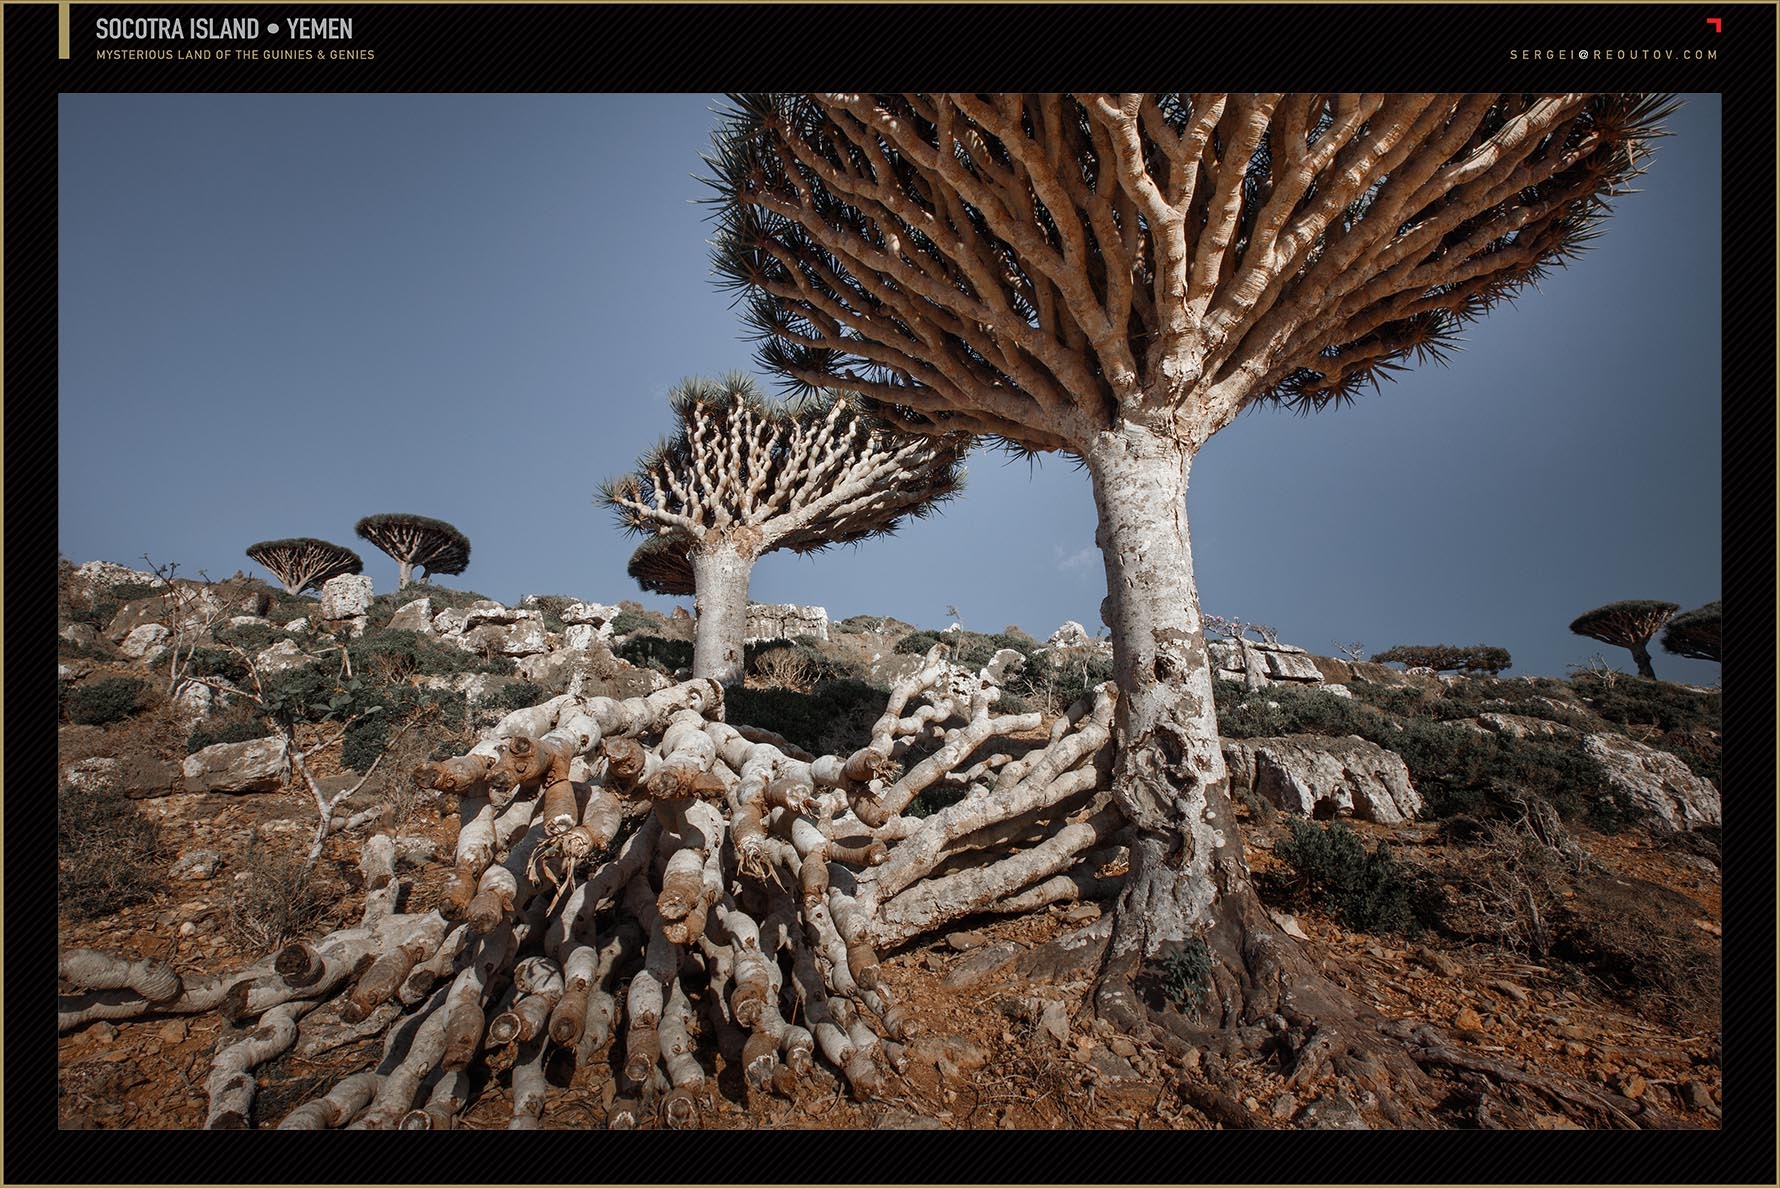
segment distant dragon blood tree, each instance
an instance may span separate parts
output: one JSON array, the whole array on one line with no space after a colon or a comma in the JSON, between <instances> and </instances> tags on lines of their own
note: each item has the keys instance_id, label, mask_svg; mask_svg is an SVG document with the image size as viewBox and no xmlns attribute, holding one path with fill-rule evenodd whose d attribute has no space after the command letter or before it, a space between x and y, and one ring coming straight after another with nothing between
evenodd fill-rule
<instances>
[{"instance_id":1,"label":"distant dragon blood tree","mask_svg":"<svg viewBox=\"0 0 1780 1188\"><path fill-rule=\"evenodd\" d=\"M422 516L398 513L387 513L362 518L355 527L356 533L396 560L398 564L398 588L406 588L411 582L413 569L417 566L425 570L427 576L434 574L461 574L469 564L471 548L468 538L449 523Z\"/></svg>"},{"instance_id":2,"label":"distant dragon blood tree","mask_svg":"<svg viewBox=\"0 0 1780 1188\"><path fill-rule=\"evenodd\" d=\"M685 542L671 537L656 537L648 540L634 551L627 567L627 572L645 591L674 597L693 596L696 590L692 565Z\"/></svg>"},{"instance_id":3,"label":"distant dragon blood tree","mask_svg":"<svg viewBox=\"0 0 1780 1188\"><path fill-rule=\"evenodd\" d=\"M1436 672L1449 671L1495 675L1512 665L1511 655L1506 649L1490 646L1461 647L1449 645L1398 645L1372 656L1372 661L1378 663L1401 663L1409 667L1426 667Z\"/></svg>"},{"instance_id":4,"label":"distant dragon blood tree","mask_svg":"<svg viewBox=\"0 0 1780 1188\"><path fill-rule=\"evenodd\" d=\"M319 586L334 577L362 572L363 560L352 550L315 538L293 538L258 542L245 550L250 558L264 566L279 579L285 592L294 595Z\"/></svg>"},{"instance_id":5,"label":"distant dragon blood tree","mask_svg":"<svg viewBox=\"0 0 1780 1188\"><path fill-rule=\"evenodd\" d=\"M1097 1013L1129 1031L1150 1020L1191 1035L1283 1018L1292 1034L1267 1041L1310 1050L1320 1027L1362 1046L1361 1007L1332 988L1269 921L1253 891L1231 806L1190 552L1184 496L1192 457L1245 407L1268 401L1310 411L1345 403L1412 359L1439 359L1455 330L1574 254L1595 232L1612 194L1642 169L1668 103L1642 94L864 94L736 95L708 162L717 215L716 269L746 300L765 366L805 388L860 392L883 420L913 432L979 434L1027 451L1064 451L1084 463L1096 498L1118 689L1112 792L1130 827L1131 863L1094 993ZM1210 948L1194 1024L1141 997L1140 984Z\"/></svg>"},{"instance_id":6,"label":"distant dragon blood tree","mask_svg":"<svg viewBox=\"0 0 1780 1188\"><path fill-rule=\"evenodd\" d=\"M1568 628L1574 633L1630 650L1636 662L1639 675L1653 680L1655 676L1647 645L1649 640L1659 632L1680 607L1676 603L1648 600L1625 600L1604 605L1579 616Z\"/></svg>"},{"instance_id":7,"label":"distant dragon blood tree","mask_svg":"<svg viewBox=\"0 0 1780 1188\"><path fill-rule=\"evenodd\" d=\"M905 516L923 516L961 489L961 458L971 442L968 435L912 436L883 431L844 398L828 398L795 409L768 402L751 379L733 374L719 381L691 378L674 389L669 401L679 426L673 436L639 459L634 472L604 484L598 497L630 532L654 535L659 549L680 548L690 561L697 598L693 674L731 684L742 680L748 582L757 558L780 548L807 553L896 531Z\"/></svg>"},{"instance_id":8,"label":"distant dragon blood tree","mask_svg":"<svg viewBox=\"0 0 1780 1188\"><path fill-rule=\"evenodd\" d=\"M1669 621L1662 634L1660 642L1665 650L1675 655L1717 662L1721 660L1721 602L1715 601L1700 607L1677 615Z\"/></svg>"}]
</instances>

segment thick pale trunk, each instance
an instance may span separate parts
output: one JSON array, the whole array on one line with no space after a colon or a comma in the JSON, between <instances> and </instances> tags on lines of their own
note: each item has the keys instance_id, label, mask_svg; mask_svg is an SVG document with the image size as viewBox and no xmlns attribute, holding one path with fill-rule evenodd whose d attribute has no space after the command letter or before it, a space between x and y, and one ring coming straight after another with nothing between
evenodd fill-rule
<instances>
[{"instance_id":1,"label":"thick pale trunk","mask_svg":"<svg viewBox=\"0 0 1780 1188\"><path fill-rule=\"evenodd\" d=\"M398 559L398 589L404 589L411 584L413 567L411 562Z\"/></svg>"},{"instance_id":2,"label":"thick pale trunk","mask_svg":"<svg viewBox=\"0 0 1780 1188\"><path fill-rule=\"evenodd\" d=\"M1636 663L1639 675L1652 680L1656 679L1650 654L1647 647L1647 641L1637 640L1629 646Z\"/></svg>"},{"instance_id":3,"label":"thick pale trunk","mask_svg":"<svg viewBox=\"0 0 1780 1188\"><path fill-rule=\"evenodd\" d=\"M755 556L729 542L718 542L707 550L694 552L691 557L696 589L696 616L693 665L693 677L710 677L726 685L740 685L744 674L744 642L746 634L748 585Z\"/></svg>"},{"instance_id":4,"label":"thick pale trunk","mask_svg":"<svg viewBox=\"0 0 1780 1188\"><path fill-rule=\"evenodd\" d=\"M1099 1010L1134 1026L1143 1013L1132 989L1186 943L1203 939L1223 971L1213 975L1224 1015L1239 1014L1247 963L1245 935L1259 916L1231 807L1228 775L1219 744L1210 665L1192 570L1185 500L1191 452L1180 443L1130 424L1098 435L1083 454L1093 481L1109 595L1101 610L1112 636L1117 683L1115 799L1132 826L1130 871L1117 906L1099 993Z\"/></svg>"}]
</instances>

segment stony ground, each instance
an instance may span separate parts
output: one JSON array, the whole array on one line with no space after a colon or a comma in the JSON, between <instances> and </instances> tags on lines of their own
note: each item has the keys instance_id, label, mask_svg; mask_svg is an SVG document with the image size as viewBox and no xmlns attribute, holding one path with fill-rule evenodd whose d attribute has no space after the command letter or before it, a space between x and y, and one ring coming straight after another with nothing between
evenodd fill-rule
<instances>
[{"instance_id":1,"label":"stony ground","mask_svg":"<svg viewBox=\"0 0 1780 1188\"><path fill-rule=\"evenodd\" d=\"M793 1099L749 1092L730 1060L710 1052L707 1102L700 1121L708 1127L1211 1128L1216 1124L1186 1104L1180 1085L1200 1070L1093 1023L1081 1012L1085 983L1037 984L1019 971L1017 956L1093 922L1109 905L1089 902L1018 918L984 917L885 957L885 978L916 1019L918 1035L897 1050L882 1099L859 1104L820 1065ZM1644 1009L1570 966L1425 933L1415 938L1349 932L1316 909L1278 918L1297 932L1328 975L1387 1016L1434 1022L1474 1054L1540 1072L1574 1076L1630 1099L1649 1101L1689 1126L1716 1127L1721 1097L1717 1019ZM207 1014L88 1026L59 1040L59 1113L64 1127L195 1128L203 1124L210 1057L229 1023ZM177 881L153 900L89 922L62 921L62 943L160 958L188 972L247 964L264 952L248 938L255 922L230 914L221 877ZM141 802L173 850L213 848L240 856L253 836L263 851L305 846L315 811L306 798L288 790L259 796L181 795ZM1609 877L1662 887L1684 898L1692 927L1715 945L1720 931L1719 879L1712 863L1627 833L1581 838ZM262 1126L378 1058L379 1040L370 1038L305 1059L292 1054L260 1070L256 1115ZM1339 1101L1329 1081L1288 1089L1276 1068L1257 1063L1221 1070L1244 1089L1243 1104L1267 1126L1301 1125ZM590 1069L553 1068L546 1126L602 1127L615 1090L610 1068L598 1062ZM320 933L357 916L353 839L335 837L319 874L319 905L305 930ZM1431 826L1361 826L1369 842L1388 836L1405 864L1433 869L1454 858ZM462 1121L467 1128L504 1128L512 1107L506 1084L498 1077L483 1086ZM1264 882L1284 825L1246 821L1249 859ZM420 807L398 826L401 834L429 837L447 850L454 823ZM1514 1121L1538 1128L1577 1125L1548 1102L1529 1094ZM422 903L444 867L435 863L410 871L412 902ZM1457 1083L1444 1120L1456 1126L1478 1125Z\"/></svg>"}]
</instances>

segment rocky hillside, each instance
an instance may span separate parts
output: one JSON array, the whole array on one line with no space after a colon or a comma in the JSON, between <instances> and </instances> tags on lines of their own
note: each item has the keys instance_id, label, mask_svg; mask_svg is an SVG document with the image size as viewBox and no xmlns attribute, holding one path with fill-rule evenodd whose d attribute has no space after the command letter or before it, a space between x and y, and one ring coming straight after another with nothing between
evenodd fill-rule
<instances>
[{"instance_id":1,"label":"rocky hillside","mask_svg":"<svg viewBox=\"0 0 1780 1188\"><path fill-rule=\"evenodd\" d=\"M1218 715L1252 866L1275 919L1385 1013L1448 1027L1476 1058L1578 1076L1639 1124L1716 1124L1718 1078L1719 692L1600 672L1571 679L1448 677L1314 655L1286 644L1219 642ZM190 582L97 562L63 566L60 585L59 896L64 940L206 968L252 960L283 941L339 926L363 900L353 863L359 835L376 828L402 838L402 862L429 870L452 826L406 777L417 763L456 754L502 714L571 688L623 698L667 687L691 659L691 620L556 595L527 597L516 607L431 583L377 596L362 575L333 579L318 598L292 596L258 581ZM1042 974L1051 940L1098 918L1120 872L1083 880L1079 900L918 941L887 960L937 1040L892 1054L912 1087L900 1114L846 1104L826 1124L1047 1125L1233 1125L1194 1096L1194 1071L1074 1020L1082 981ZM932 631L874 615L831 621L819 607L751 607L746 685L727 700L728 720L769 730L818 755L863 746L889 687L939 641L970 667L1012 650L1003 706L1054 717L1111 673L1110 651L1075 623L1047 635ZM200 1125L204 1078L219 1019L92 1024L63 1038L62 1113L68 1125ZM1335 1125L1358 1107L1257 1070L1220 1072L1258 1125ZM1577 1112L1530 1084L1451 1105L1453 1125L1574 1125ZM980 1106L982 1088L1015 1066L1056 1085L1043 1104ZM256 1107L267 1120L325 1085L312 1049ZM292 766L306 766L322 796L340 799L324 862L303 873L318 808ZM751 1097L717 1106L718 1124L764 1124ZM499 1125L501 1084L465 1119ZM268 707L299 723L289 743L267 727ZM587 1085L589 1119L601 1119L600 1086ZM942 808L947 794L930 791L915 812Z\"/></svg>"}]
</instances>

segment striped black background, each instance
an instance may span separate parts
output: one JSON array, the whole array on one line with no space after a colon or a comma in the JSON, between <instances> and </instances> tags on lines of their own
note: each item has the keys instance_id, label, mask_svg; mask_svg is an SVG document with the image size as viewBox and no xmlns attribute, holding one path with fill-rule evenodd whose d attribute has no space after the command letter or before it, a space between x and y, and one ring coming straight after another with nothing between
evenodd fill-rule
<instances>
[{"instance_id":1,"label":"striped black background","mask_svg":"<svg viewBox=\"0 0 1780 1188\"><path fill-rule=\"evenodd\" d=\"M575 1183L860 1182L1774 1182L1774 768L1771 761L1774 625L1774 9L1767 5L800 5L75 5L70 60L57 58L57 11L51 3L5 6L5 329L7 549L15 608L6 832L9 1034L7 1181ZM56 104L61 91L687 91L845 87L873 89L1295 88L1721 91L1725 92L1724 603L1737 647L1724 667L1726 706L1725 1131L1683 1135L1282 1135L986 1134L604 1134L479 1140L467 1159L430 1138L398 1153L332 1136L295 1159L255 1138L251 1156L219 1136L56 1134L54 1033L49 1021L55 920L49 904L56 692L50 684L55 553L56 343ZM293 16L352 18L352 42L299 42L262 33L256 47L371 48L375 61L103 62L94 59L98 18L199 15L285 22ZM1718 48L1718 61L1510 61L1511 49L1697 49ZM102 44L174 49L190 40ZM169 482L188 461L169 459Z\"/></svg>"}]
</instances>

